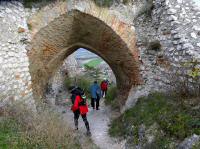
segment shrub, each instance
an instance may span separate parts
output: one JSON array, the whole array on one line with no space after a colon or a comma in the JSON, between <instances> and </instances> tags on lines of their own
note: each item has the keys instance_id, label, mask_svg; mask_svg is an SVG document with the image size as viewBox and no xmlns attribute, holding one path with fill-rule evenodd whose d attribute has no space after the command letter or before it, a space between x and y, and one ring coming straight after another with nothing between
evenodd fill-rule
<instances>
[{"instance_id":1,"label":"shrub","mask_svg":"<svg viewBox=\"0 0 200 149\"><path fill-rule=\"evenodd\" d=\"M71 86L75 84L74 82L75 82L74 78L67 77L66 79L65 77L64 83L67 88L67 89Z\"/></svg>"},{"instance_id":2,"label":"shrub","mask_svg":"<svg viewBox=\"0 0 200 149\"><path fill-rule=\"evenodd\" d=\"M41 8L47 5L52 2L56 2L56 0L23 0L23 3L24 7L28 8L32 8L33 4L34 6L35 7Z\"/></svg>"},{"instance_id":3,"label":"shrub","mask_svg":"<svg viewBox=\"0 0 200 149\"><path fill-rule=\"evenodd\" d=\"M172 67L173 70L175 71L167 76L169 81L170 89L172 92L179 96L184 97L199 97L200 95L200 62L197 61L197 60L194 60L186 62L180 64L181 67L177 68Z\"/></svg>"},{"instance_id":4,"label":"shrub","mask_svg":"<svg viewBox=\"0 0 200 149\"><path fill-rule=\"evenodd\" d=\"M105 100L105 104L110 105L111 105L115 102L117 101L115 100L117 96L117 87L115 86L111 86L108 88L107 95Z\"/></svg>"},{"instance_id":5,"label":"shrub","mask_svg":"<svg viewBox=\"0 0 200 149\"><path fill-rule=\"evenodd\" d=\"M193 149L199 149L200 147L200 140L199 143L198 143L191 148Z\"/></svg>"},{"instance_id":6,"label":"shrub","mask_svg":"<svg viewBox=\"0 0 200 149\"><path fill-rule=\"evenodd\" d=\"M123 0L123 2L122 0L123 4L127 4L132 1L130 0Z\"/></svg>"},{"instance_id":7,"label":"shrub","mask_svg":"<svg viewBox=\"0 0 200 149\"><path fill-rule=\"evenodd\" d=\"M102 74L102 73L99 68L96 68L87 64L85 64L84 67L86 71L85 75L83 76L88 76L89 80L93 79L92 80L100 81L101 79L100 78Z\"/></svg>"},{"instance_id":8,"label":"shrub","mask_svg":"<svg viewBox=\"0 0 200 149\"><path fill-rule=\"evenodd\" d=\"M199 109L194 109L190 106L182 104L179 100L175 99L174 97L170 97L159 93L155 93L146 97L140 98L137 103L134 107L126 111L118 118L112 121L111 128L110 126L109 133L113 136L125 136L129 135L132 127L134 127L133 135L136 143L139 138L138 137L139 128L142 124L146 126L147 129L155 123L157 123L162 130L165 134L165 138L159 138L164 139L174 138L181 141L185 138L190 136L194 134L200 135L200 119L199 117L200 113ZM159 140L156 141L159 142Z\"/></svg>"},{"instance_id":9,"label":"shrub","mask_svg":"<svg viewBox=\"0 0 200 149\"><path fill-rule=\"evenodd\" d=\"M114 0L93 0L95 3L96 4L101 7L110 7L114 2Z\"/></svg>"},{"instance_id":10,"label":"shrub","mask_svg":"<svg viewBox=\"0 0 200 149\"><path fill-rule=\"evenodd\" d=\"M86 95L89 96L90 94L90 86L92 85L93 81L94 80L90 80L92 79L85 77L87 76L77 76L79 77L71 78L66 78L65 80L65 84L67 88L71 86L77 85L78 86L82 88L83 89L84 89Z\"/></svg>"},{"instance_id":11,"label":"shrub","mask_svg":"<svg viewBox=\"0 0 200 149\"><path fill-rule=\"evenodd\" d=\"M45 105L40 106L38 113L34 113L26 108L25 104L19 102L7 107L6 109L6 113L3 118L0 122L0 144L4 149L14 148L18 149L23 148L47 148L51 149L60 148L80 148L80 145L76 138L72 134L72 132L67 125L58 114L47 108L47 106Z\"/></svg>"}]
</instances>

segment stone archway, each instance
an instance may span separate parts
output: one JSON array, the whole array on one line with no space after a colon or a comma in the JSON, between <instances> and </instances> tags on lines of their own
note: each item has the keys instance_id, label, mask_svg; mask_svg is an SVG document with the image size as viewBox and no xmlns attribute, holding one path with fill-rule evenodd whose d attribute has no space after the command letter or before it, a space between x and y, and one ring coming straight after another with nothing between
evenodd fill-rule
<instances>
[{"instance_id":1,"label":"stone archway","mask_svg":"<svg viewBox=\"0 0 200 149\"><path fill-rule=\"evenodd\" d=\"M34 23L32 23L33 37L28 54L30 63L29 67L32 80L33 90L35 96L39 97L43 96L44 90L48 80L51 76L59 67L62 63L65 58L79 48L82 47L87 49L103 58L111 67L116 77L119 93L118 97L122 99L122 104L124 103L127 96L132 85L139 84L140 82L138 63L138 52L136 47L135 34L132 28L126 24L117 20L115 16L106 15L108 18L104 15L97 17L90 13L83 12L75 9L61 14L44 25L44 24L39 26L37 22L34 29ZM30 21L34 22L35 17Z\"/></svg>"}]
</instances>

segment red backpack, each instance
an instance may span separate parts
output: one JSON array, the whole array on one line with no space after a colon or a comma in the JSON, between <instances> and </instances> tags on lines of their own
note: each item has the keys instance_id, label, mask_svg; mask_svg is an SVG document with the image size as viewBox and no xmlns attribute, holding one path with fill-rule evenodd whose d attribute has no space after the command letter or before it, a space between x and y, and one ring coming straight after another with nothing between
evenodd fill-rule
<instances>
[{"instance_id":1,"label":"red backpack","mask_svg":"<svg viewBox=\"0 0 200 149\"><path fill-rule=\"evenodd\" d=\"M101 83L101 89L103 90L107 90L107 86L108 86L106 82L105 81Z\"/></svg>"}]
</instances>

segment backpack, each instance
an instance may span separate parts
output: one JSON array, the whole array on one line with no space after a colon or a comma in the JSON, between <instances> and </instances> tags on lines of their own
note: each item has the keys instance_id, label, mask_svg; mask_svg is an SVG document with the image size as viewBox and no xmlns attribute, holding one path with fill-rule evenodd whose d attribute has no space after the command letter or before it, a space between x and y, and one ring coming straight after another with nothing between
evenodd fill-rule
<instances>
[{"instance_id":1,"label":"backpack","mask_svg":"<svg viewBox=\"0 0 200 149\"><path fill-rule=\"evenodd\" d=\"M72 104L74 104L76 96L78 96L76 94L72 94L71 96L71 100Z\"/></svg>"},{"instance_id":2,"label":"backpack","mask_svg":"<svg viewBox=\"0 0 200 149\"><path fill-rule=\"evenodd\" d=\"M102 90L106 90L108 85L107 86L107 82L103 81L101 84L101 88Z\"/></svg>"},{"instance_id":3,"label":"backpack","mask_svg":"<svg viewBox=\"0 0 200 149\"><path fill-rule=\"evenodd\" d=\"M81 98L81 102L79 102L79 106L85 106L87 102L87 99L85 95L80 96Z\"/></svg>"},{"instance_id":4,"label":"backpack","mask_svg":"<svg viewBox=\"0 0 200 149\"><path fill-rule=\"evenodd\" d=\"M75 101L77 95L81 96L84 95L84 91L79 87L74 87L71 91L72 96L71 94L71 101L73 105Z\"/></svg>"}]
</instances>

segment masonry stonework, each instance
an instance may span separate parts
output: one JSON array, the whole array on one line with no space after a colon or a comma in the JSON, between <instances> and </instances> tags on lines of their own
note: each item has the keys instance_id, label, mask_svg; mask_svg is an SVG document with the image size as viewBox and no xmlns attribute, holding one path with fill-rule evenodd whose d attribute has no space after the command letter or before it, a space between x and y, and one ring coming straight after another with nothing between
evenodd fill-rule
<instances>
[{"instance_id":1,"label":"masonry stonework","mask_svg":"<svg viewBox=\"0 0 200 149\"><path fill-rule=\"evenodd\" d=\"M29 61L27 56L27 52L25 48L26 46L26 40L28 37L29 32L27 27L25 10L23 6L20 2L14 1L10 2L4 1L0 1L0 93L1 107L8 101L18 100L23 99L30 104L34 103L32 96L31 76L30 75L28 65L29 67Z\"/></svg>"},{"instance_id":2,"label":"masonry stonework","mask_svg":"<svg viewBox=\"0 0 200 149\"><path fill-rule=\"evenodd\" d=\"M139 96L145 95L155 90L164 90L168 81L164 75L169 72L168 65L176 67L181 67L180 62L185 62L194 59L200 61L200 43L199 39L200 33L200 10L191 0L152 0L148 1L144 0L137 2L133 1L127 5L120 3L115 3L110 7L100 7L89 0L68 0L66 1L56 1L40 9L36 8L24 8L22 2L15 1L7 2L0 2L0 38L0 89L1 93L0 97L2 102L15 99L23 99L27 101L31 100L33 95L37 98L42 98L48 81L59 67L67 56L74 52L78 47L85 47L103 58L111 67L115 74L121 95L118 97L124 99L121 104L125 104L125 100L128 96L125 109L134 104ZM149 45L156 42L160 44L160 51L155 51L149 50Z\"/></svg>"}]
</instances>

